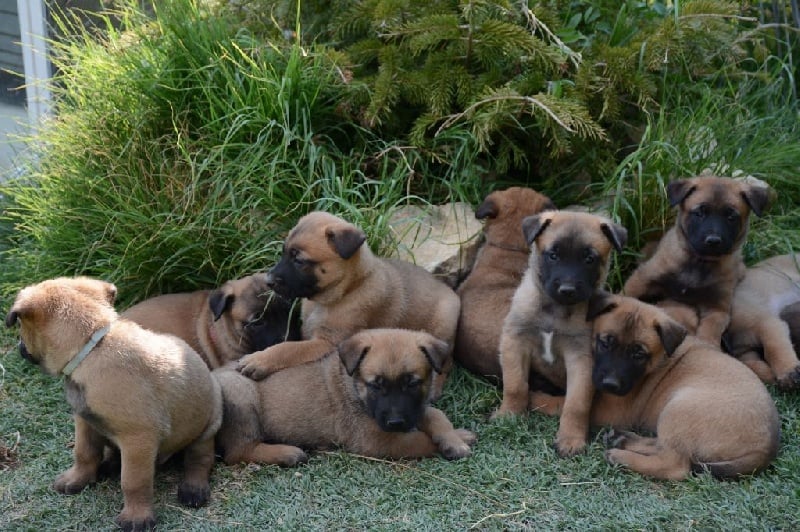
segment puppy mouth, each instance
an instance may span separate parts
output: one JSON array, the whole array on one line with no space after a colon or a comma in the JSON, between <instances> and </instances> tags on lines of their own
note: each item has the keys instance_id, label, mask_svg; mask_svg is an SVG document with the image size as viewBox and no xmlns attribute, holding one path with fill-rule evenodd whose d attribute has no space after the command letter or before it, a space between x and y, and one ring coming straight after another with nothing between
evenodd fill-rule
<instances>
[{"instance_id":1,"label":"puppy mouth","mask_svg":"<svg viewBox=\"0 0 800 532\"><path fill-rule=\"evenodd\" d=\"M19 340L18 347L21 357L25 360L33 364L37 364L38 366L38 361L34 359L29 351L23 341Z\"/></svg>"}]
</instances>

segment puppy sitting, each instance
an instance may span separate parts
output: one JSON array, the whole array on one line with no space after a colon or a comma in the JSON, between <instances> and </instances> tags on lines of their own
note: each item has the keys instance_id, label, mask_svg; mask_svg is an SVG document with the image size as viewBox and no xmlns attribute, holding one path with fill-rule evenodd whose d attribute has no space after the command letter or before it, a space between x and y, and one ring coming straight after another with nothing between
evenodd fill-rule
<instances>
[{"instance_id":1,"label":"puppy sitting","mask_svg":"<svg viewBox=\"0 0 800 532\"><path fill-rule=\"evenodd\" d=\"M500 344L500 360L502 368L503 401L495 416L524 413L527 409L529 398L529 375L532 369L566 391L566 397L555 444L560 456L574 455L585 447L588 432L589 412L593 391L591 381L590 328L585 319L587 302L592 294L605 283L612 248L620 252L627 239L627 230L604 217L587 213L563 211L548 211L523 220L523 232L531 248L529 267L513 297L511 308L504 322Z\"/></svg>"},{"instance_id":2,"label":"puppy sitting","mask_svg":"<svg viewBox=\"0 0 800 532\"><path fill-rule=\"evenodd\" d=\"M592 408L591 423L616 429L655 431L656 437L645 437L626 432L613 439L614 448L607 451L606 458L611 462L655 478L679 480L689 475L693 469L708 469L714 476L726 478L755 473L767 467L777 454L780 434L780 419L772 398L760 380L746 367L707 343L687 334L686 330L661 309L632 298L601 293L590 299L588 317L593 320L593 382L598 391ZM531 406L556 416L563 405L563 398L534 393Z\"/></svg>"},{"instance_id":3,"label":"puppy sitting","mask_svg":"<svg viewBox=\"0 0 800 532\"><path fill-rule=\"evenodd\" d=\"M162 295L147 299L127 309L121 316L155 332L172 334L184 340L203 357L209 368L214 369L254 351L258 351L286 340L300 340L299 310L292 312L292 302L276 294L268 288L266 274L257 274L226 282L218 289Z\"/></svg>"},{"instance_id":4,"label":"puppy sitting","mask_svg":"<svg viewBox=\"0 0 800 532\"><path fill-rule=\"evenodd\" d=\"M293 465L307 458L298 446L307 449L325 449L338 446L349 452L375 457L410 458L432 456L438 451L448 459L467 457L475 437L469 430L455 430L443 412L428 405L433 389L434 373L440 373L450 350L445 343L424 332L392 329L363 330L340 343L337 354L331 353L315 362L289 368L258 382L248 379L229 366L212 372L221 384L224 398L225 419L217 437L226 463L261 462L283 465Z\"/></svg>"},{"instance_id":5,"label":"puppy sitting","mask_svg":"<svg viewBox=\"0 0 800 532\"><path fill-rule=\"evenodd\" d=\"M178 499L187 506L197 507L206 503L210 493L208 479L214 460L214 436L221 422L222 404L220 389L200 357L184 342L172 336L152 333L127 320L119 319L112 305L116 292L115 285L87 278L58 278L27 287L20 291L6 319L7 327L20 323L20 351L23 357L38 365L49 375L65 374L66 397L74 413L75 437L73 466L55 479L54 488L62 493L73 494L94 482L107 445L117 447L121 453L124 508L115 521L126 530L150 529L156 526L152 503L155 464L183 449L185 473L178 491Z\"/></svg>"},{"instance_id":6,"label":"puppy sitting","mask_svg":"<svg viewBox=\"0 0 800 532\"><path fill-rule=\"evenodd\" d=\"M498 355L502 323L510 308L513 295L520 283L528 264L529 249L522 231L522 222L524 218L556 207L549 198L529 188L512 187L505 190L493 192L486 197L475 213L476 218L484 221L483 231L486 241L481 248L470 273L456 291L461 301L461 311L454 348L454 359L470 371L499 382L502 372Z\"/></svg>"},{"instance_id":7,"label":"puppy sitting","mask_svg":"<svg viewBox=\"0 0 800 532\"><path fill-rule=\"evenodd\" d=\"M623 292L627 295L651 303L669 300L695 308L700 320L696 335L716 346L720 345L722 334L729 324L733 290L744 274L744 264L741 254L741 247L746 238L750 211L760 216L769 203L769 189L726 178L707 176L674 181L667 186L670 205L680 207L675 224L660 241L653 255L636 269L625 284Z\"/></svg>"},{"instance_id":8,"label":"puppy sitting","mask_svg":"<svg viewBox=\"0 0 800 532\"><path fill-rule=\"evenodd\" d=\"M446 377L452 366L452 348L460 307L460 300L453 290L422 268L407 262L376 257L365 243L366 234L352 224L325 212L312 212L299 220L286 239L281 259L268 273L268 283L275 292L288 298L302 298L302 340L298 342L285 342L246 356L239 361L239 370L249 378L260 379L281 369L317 360L334 349L343 340L363 329L387 327L426 331L450 346L443 359L442 372L437 378L434 395L440 395Z\"/></svg>"},{"instance_id":9,"label":"puppy sitting","mask_svg":"<svg viewBox=\"0 0 800 532\"><path fill-rule=\"evenodd\" d=\"M800 326L800 315L797 311L800 307L800 271L798 267L800 256L789 254L769 258L747 269L744 277L734 291L730 325L724 336L726 349L749 367L765 382L778 384L781 388L790 389L800 386L800 362L796 353L797 339L792 339L792 331L796 336Z\"/></svg>"}]
</instances>

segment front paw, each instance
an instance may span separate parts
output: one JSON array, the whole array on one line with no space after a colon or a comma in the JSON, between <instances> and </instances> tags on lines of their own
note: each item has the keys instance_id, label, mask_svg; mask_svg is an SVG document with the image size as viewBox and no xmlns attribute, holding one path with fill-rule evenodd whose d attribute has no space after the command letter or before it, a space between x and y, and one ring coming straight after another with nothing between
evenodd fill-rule
<instances>
[{"instance_id":1,"label":"front paw","mask_svg":"<svg viewBox=\"0 0 800 532\"><path fill-rule=\"evenodd\" d=\"M140 516L134 516L127 512L124 509L115 519L116 524L124 531L129 532L150 531L156 529L156 521L154 515L151 513Z\"/></svg>"},{"instance_id":2,"label":"front paw","mask_svg":"<svg viewBox=\"0 0 800 532\"><path fill-rule=\"evenodd\" d=\"M613 465L624 465L622 458L622 454L626 451L616 448L612 449L605 451L604 456L607 462Z\"/></svg>"},{"instance_id":3,"label":"front paw","mask_svg":"<svg viewBox=\"0 0 800 532\"><path fill-rule=\"evenodd\" d=\"M567 435L558 434L554 444L556 450L559 456L563 458L571 457L584 452L587 442L585 436Z\"/></svg>"},{"instance_id":4,"label":"front paw","mask_svg":"<svg viewBox=\"0 0 800 532\"><path fill-rule=\"evenodd\" d=\"M237 366L237 371L249 378L255 380L262 380L276 371L268 364L268 360L264 353L251 353L253 354L246 355L239 360Z\"/></svg>"},{"instance_id":5,"label":"front paw","mask_svg":"<svg viewBox=\"0 0 800 532\"><path fill-rule=\"evenodd\" d=\"M437 445L442 456L449 460L454 460L464 458L471 455L471 444L466 441L469 437L467 434L471 435L471 442L475 442L476 438L474 434L463 429L459 429L451 431L441 438Z\"/></svg>"},{"instance_id":6,"label":"front paw","mask_svg":"<svg viewBox=\"0 0 800 532\"><path fill-rule=\"evenodd\" d=\"M184 482L179 485L178 492L178 501L185 506L193 508L198 508L203 506L208 502L210 495L210 488L208 484L200 485L191 484L187 482Z\"/></svg>"},{"instance_id":7,"label":"front paw","mask_svg":"<svg viewBox=\"0 0 800 532\"><path fill-rule=\"evenodd\" d=\"M800 387L800 366L796 366L794 369L784 374L776 377L777 383L780 388L786 390L792 390Z\"/></svg>"},{"instance_id":8,"label":"front paw","mask_svg":"<svg viewBox=\"0 0 800 532\"><path fill-rule=\"evenodd\" d=\"M53 488L58 492L69 495L79 493L88 485L96 482L96 475L88 472L82 472L74 466L73 467L57 476L53 484Z\"/></svg>"}]
</instances>

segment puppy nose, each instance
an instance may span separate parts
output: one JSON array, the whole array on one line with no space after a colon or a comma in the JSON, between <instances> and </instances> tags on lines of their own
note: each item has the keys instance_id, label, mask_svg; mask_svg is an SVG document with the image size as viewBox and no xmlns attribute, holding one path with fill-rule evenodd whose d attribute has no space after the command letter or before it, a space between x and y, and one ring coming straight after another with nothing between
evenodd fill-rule
<instances>
[{"instance_id":1,"label":"puppy nose","mask_svg":"<svg viewBox=\"0 0 800 532\"><path fill-rule=\"evenodd\" d=\"M715 247L721 244L722 240L720 236L718 235L708 235L705 239L705 244L712 247Z\"/></svg>"},{"instance_id":2,"label":"puppy nose","mask_svg":"<svg viewBox=\"0 0 800 532\"><path fill-rule=\"evenodd\" d=\"M576 286L572 283L561 283L558 288L558 293L563 296L573 296L576 292Z\"/></svg>"},{"instance_id":3,"label":"puppy nose","mask_svg":"<svg viewBox=\"0 0 800 532\"><path fill-rule=\"evenodd\" d=\"M406 428L406 422L402 417L398 416L393 416L386 419L385 426L388 431L404 431Z\"/></svg>"},{"instance_id":4,"label":"puppy nose","mask_svg":"<svg viewBox=\"0 0 800 532\"><path fill-rule=\"evenodd\" d=\"M602 390L614 393L619 391L621 387L621 383L617 377L612 375L607 375L602 379L601 386Z\"/></svg>"},{"instance_id":5,"label":"puppy nose","mask_svg":"<svg viewBox=\"0 0 800 532\"><path fill-rule=\"evenodd\" d=\"M266 282L269 287L272 288L276 285L280 284L282 283L282 279L281 277L276 275L271 272L267 272L266 277Z\"/></svg>"}]
</instances>

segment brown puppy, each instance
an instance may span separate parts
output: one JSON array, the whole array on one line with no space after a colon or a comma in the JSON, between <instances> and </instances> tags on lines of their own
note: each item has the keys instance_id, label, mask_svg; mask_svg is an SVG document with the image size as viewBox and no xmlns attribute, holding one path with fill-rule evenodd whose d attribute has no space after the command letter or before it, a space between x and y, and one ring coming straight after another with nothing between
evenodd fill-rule
<instances>
[{"instance_id":1,"label":"brown puppy","mask_svg":"<svg viewBox=\"0 0 800 532\"><path fill-rule=\"evenodd\" d=\"M783 388L795 388L800 386L800 364L792 340L792 330L797 331L800 323L796 309L800 301L800 256L789 254L769 258L747 269L743 279L736 288L734 293L730 326L724 336L726 349L747 365L765 382L776 383Z\"/></svg>"},{"instance_id":2,"label":"brown puppy","mask_svg":"<svg viewBox=\"0 0 800 532\"><path fill-rule=\"evenodd\" d=\"M388 327L426 331L451 346L444 360L442 373L436 378L435 397L441 393L444 381L452 366L452 348L460 307L460 300L453 290L422 268L407 262L376 257L365 243L366 234L352 224L325 212L312 212L299 220L286 239L281 259L268 273L268 283L275 292L289 298L302 297L302 341L282 343L244 357L239 361L239 370L249 378L260 379L278 370L316 360L333 350L343 340L363 329Z\"/></svg>"},{"instance_id":3,"label":"brown puppy","mask_svg":"<svg viewBox=\"0 0 800 532\"><path fill-rule=\"evenodd\" d=\"M602 216L582 212L548 211L523 220L523 231L531 249L528 269L513 297L511 308L504 322L500 344L500 355L503 383L503 402L495 415L518 414L527 411L529 396L529 374L533 369L554 384L566 390L566 401L555 443L560 456L574 455L585 448L588 432L589 412L593 391L591 383L590 326L586 320L587 300L605 283L612 248L620 252L628 238L626 229Z\"/></svg>"},{"instance_id":4,"label":"brown puppy","mask_svg":"<svg viewBox=\"0 0 800 532\"><path fill-rule=\"evenodd\" d=\"M324 449L339 446L349 452L377 457L396 458L432 457L437 451L450 460L468 456L475 437L471 432L454 428L443 412L428 405L433 391L433 374L441 371L450 351L445 343L424 332L394 329L373 329L357 333L339 345L338 354L332 353L315 362L289 368L258 382L246 378L229 366L212 372L222 385L225 415L218 439L226 463L253 462L293 465L305 459L305 454L297 446L309 449ZM264 441L287 444L268 444Z\"/></svg>"},{"instance_id":5,"label":"brown puppy","mask_svg":"<svg viewBox=\"0 0 800 532\"><path fill-rule=\"evenodd\" d=\"M23 357L38 365L49 375L64 374L67 399L73 409L75 429L74 465L55 479L54 486L61 493L74 494L95 481L106 445L120 450L122 465L122 488L126 504L115 520L123 529L148 529L156 526L152 503L155 464L183 449L185 473L177 496L184 505L195 507L205 504L209 496L209 475L214 459L214 436L221 422L222 404L220 388L201 359L185 342L172 336L153 333L128 320L119 319L112 305L116 292L114 285L89 278L59 278L30 286L20 291L6 319L7 327L20 323L20 351Z\"/></svg>"},{"instance_id":6,"label":"brown puppy","mask_svg":"<svg viewBox=\"0 0 800 532\"><path fill-rule=\"evenodd\" d=\"M726 478L755 473L767 467L777 454L780 436L780 418L770 394L756 376L744 366L708 343L687 334L686 329L659 308L629 297L600 293L590 300L588 317L593 320L593 382L598 391L592 409L591 424L625 430L644 430L657 433L655 437L645 437L626 432L615 439L605 457L612 463L619 464L645 475L663 479L683 479L693 470L709 470L714 476ZM551 415L558 415L564 399L534 392L531 406Z\"/></svg>"},{"instance_id":7,"label":"brown puppy","mask_svg":"<svg viewBox=\"0 0 800 532\"><path fill-rule=\"evenodd\" d=\"M226 282L218 289L162 295L145 300L127 309L121 316L155 332L172 334L184 340L205 359L206 364L212 369L219 367L246 354L261 350L286 340L300 340L299 310L293 312L291 301L277 295L268 288L266 274L257 274Z\"/></svg>"},{"instance_id":8,"label":"brown puppy","mask_svg":"<svg viewBox=\"0 0 800 532\"><path fill-rule=\"evenodd\" d=\"M498 356L500 336L503 321L510 308L513 295L520 283L528 264L529 249L522 231L522 221L525 217L556 208L549 198L529 188L512 187L505 190L493 192L486 197L475 213L476 218L484 221L483 231L485 239L470 273L456 291L461 301L461 311L454 348L454 359L470 371L499 382L502 372Z\"/></svg>"},{"instance_id":9,"label":"brown puppy","mask_svg":"<svg viewBox=\"0 0 800 532\"><path fill-rule=\"evenodd\" d=\"M675 224L660 241L653 255L635 270L624 286L624 294L650 303L671 300L697 309L700 321L695 335L715 345L720 344L722 334L728 325L734 288L744 273L744 265L741 254L741 247L746 238L750 211L760 216L769 203L769 189L726 178L708 176L670 182L667 188L670 206L680 206Z\"/></svg>"}]
</instances>

